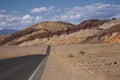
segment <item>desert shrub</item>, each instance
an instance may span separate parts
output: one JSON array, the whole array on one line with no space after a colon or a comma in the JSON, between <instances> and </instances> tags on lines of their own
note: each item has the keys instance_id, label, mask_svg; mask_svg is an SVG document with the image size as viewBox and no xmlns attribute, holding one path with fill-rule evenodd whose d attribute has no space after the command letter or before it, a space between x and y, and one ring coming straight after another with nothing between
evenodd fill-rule
<instances>
[{"instance_id":1,"label":"desert shrub","mask_svg":"<svg viewBox=\"0 0 120 80\"><path fill-rule=\"evenodd\" d=\"M117 61L116 61L114 62L113 63L113 64L117 64Z\"/></svg>"},{"instance_id":2,"label":"desert shrub","mask_svg":"<svg viewBox=\"0 0 120 80\"><path fill-rule=\"evenodd\" d=\"M85 52L83 51L79 51L79 54L85 54Z\"/></svg>"},{"instance_id":3,"label":"desert shrub","mask_svg":"<svg viewBox=\"0 0 120 80\"><path fill-rule=\"evenodd\" d=\"M70 58L74 57L73 54L69 54L68 57Z\"/></svg>"}]
</instances>

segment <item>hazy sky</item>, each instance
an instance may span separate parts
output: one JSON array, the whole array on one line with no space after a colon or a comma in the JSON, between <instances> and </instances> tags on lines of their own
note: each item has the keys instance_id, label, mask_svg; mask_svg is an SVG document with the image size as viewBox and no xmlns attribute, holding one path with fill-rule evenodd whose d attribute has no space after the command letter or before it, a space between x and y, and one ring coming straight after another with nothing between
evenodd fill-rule
<instances>
[{"instance_id":1,"label":"hazy sky","mask_svg":"<svg viewBox=\"0 0 120 80\"><path fill-rule=\"evenodd\" d=\"M53 20L63 21L75 23L75 24L79 23L84 20L87 19L95 18L100 19L110 18L115 17L119 19L120 19L120 0L0 0L0 28L5 28L18 29L22 29L27 27L33 24L40 22L48 21Z\"/></svg>"}]
</instances>

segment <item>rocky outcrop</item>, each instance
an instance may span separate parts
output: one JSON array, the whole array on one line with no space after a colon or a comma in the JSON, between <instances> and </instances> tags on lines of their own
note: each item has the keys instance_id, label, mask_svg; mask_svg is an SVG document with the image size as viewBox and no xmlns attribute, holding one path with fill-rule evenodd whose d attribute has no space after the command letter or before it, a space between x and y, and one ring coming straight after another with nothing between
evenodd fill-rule
<instances>
[{"instance_id":1,"label":"rocky outcrop","mask_svg":"<svg viewBox=\"0 0 120 80\"><path fill-rule=\"evenodd\" d=\"M97 42L97 43L101 43L101 42L111 42L112 43L112 40L109 39L113 38L115 34L116 35L116 33L120 32L120 24L117 24L117 25L112 26L109 28L102 31L101 31L94 35L87 38L87 37L85 41L83 41L84 43L96 43ZM110 41L109 40L110 40Z\"/></svg>"},{"instance_id":2,"label":"rocky outcrop","mask_svg":"<svg viewBox=\"0 0 120 80\"><path fill-rule=\"evenodd\" d=\"M110 43L120 43L120 32L118 33L117 33L112 37L110 39L109 38L107 42Z\"/></svg>"}]
</instances>

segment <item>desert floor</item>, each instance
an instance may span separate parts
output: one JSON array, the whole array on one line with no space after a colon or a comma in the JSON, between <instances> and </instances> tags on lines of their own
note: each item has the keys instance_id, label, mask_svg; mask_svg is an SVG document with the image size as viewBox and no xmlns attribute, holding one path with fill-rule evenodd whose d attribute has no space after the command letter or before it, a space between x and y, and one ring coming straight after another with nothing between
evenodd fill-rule
<instances>
[{"instance_id":1,"label":"desert floor","mask_svg":"<svg viewBox=\"0 0 120 80\"><path fill-rule=\"evenodd\" d=\"M52 46L51 53L48 59L43 75L41 80L120 80L120 44L69 44L67 45L56 45ZM1 46L0 49L0 59L10 58L20 56L36 54L44 54L47 47L47 45L42 45L40 46L31 46L26 47L16 46Z\"/></svg>"}]
</instances>

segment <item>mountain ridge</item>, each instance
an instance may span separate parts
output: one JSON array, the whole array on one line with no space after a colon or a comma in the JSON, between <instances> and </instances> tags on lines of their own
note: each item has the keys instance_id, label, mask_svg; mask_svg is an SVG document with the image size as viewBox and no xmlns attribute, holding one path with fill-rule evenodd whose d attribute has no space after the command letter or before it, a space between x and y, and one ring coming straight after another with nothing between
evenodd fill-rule
<instances>
[{"instance_id":1,"label":"mountain ridge","mask_svg":"<svg viewBox=\"0 0 120 80\"><path fill-rule=\"evenodd\" d=\"M39 23L38 23L27 28L23 30L17 32L10 35L5 35L7 36L0 37L0 45L19 45L23 44L32 43L32 40L36 45L40 45L35 42L37 41L39 43L44 42L44 44L51 44L51 40L53 42L55 40L54 36L57 36L56 40L57 39L58 39L61 44L66 38L65 44L66 43L82 43L81 42L82 39L83 43L84 42L88 42L86 41L89 40L89 36L90 37L94 36L98 34L98 32L102 34L101 31L104 31L104 27L99 27L107 23L108 25L110 22L114 22L116 20L102 19L104 20L93 19L89 19L91 20L86 20L82 22L77 25L72 24L70 23L59 21L50 21ZM76 33L78 37L76 38L79 39L79 41L78 39L76 42L75 39L72 39L76 37L74 37L76 35ZM74 40L73 42L69 41L67 42L67 40L70 39ZM72 38L68 38L71 37L68 35L70 35L74 36ZM113 33L115 30L115 28L113 28ZM83 33L83 37L81 37L81 33L82 35ZM63 40L62 38L62 37L63 35L64 37ZM92 30L96 32L89 31ZM69 36L64 36L65 35L67 35ZM88 41L89 42L91 43L91 41ZM62 40L62 41L61 40L60 42L61 38ZM117 28L119 28L118 26ZM108 29L107 31L109 31ZM119 24L119 21L118 22ZM85 35L87 36L84 36ZM84 41L83 40L86 40Z\"/></svg>"}]
</instances>

